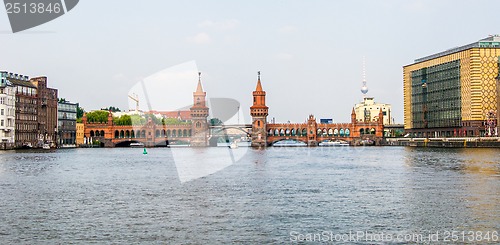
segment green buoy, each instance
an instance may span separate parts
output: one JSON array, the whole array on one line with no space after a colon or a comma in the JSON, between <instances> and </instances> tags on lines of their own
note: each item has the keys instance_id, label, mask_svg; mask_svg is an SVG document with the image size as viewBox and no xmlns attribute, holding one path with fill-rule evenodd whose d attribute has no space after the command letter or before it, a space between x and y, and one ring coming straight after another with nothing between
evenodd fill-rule
<instances>
[{"instance_id":1,"label":"green buoy","mask_svg":"<svg viewBox=\"0 0 500 245\"><path fill-rule=\"evenodd\" d=\"M143 154L148 154L146 148L144 148Z\"/></svg>"}]
</instances>

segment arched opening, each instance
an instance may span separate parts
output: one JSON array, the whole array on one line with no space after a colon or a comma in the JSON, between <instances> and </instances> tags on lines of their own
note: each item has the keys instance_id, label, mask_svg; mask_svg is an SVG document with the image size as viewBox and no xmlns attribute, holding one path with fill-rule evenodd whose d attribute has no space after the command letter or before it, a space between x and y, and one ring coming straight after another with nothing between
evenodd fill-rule
<instances>
[{"instance_id":1,"label":"arched opening","mask_svg":"<svg viewBox=\"0 0 500 245\"><path fill-rule=\"evenodd\" d=\"M135 133L132 129L131 134L131 138L135 138Z\"/></svg>"},{"instance_id":2,"label":"arched opening","mask_svg":"<svg viewBox=\"0 0 500 245\"><path fill-rule=\"evenodd\" d=\"M160 130L156 130L155 133L155 137L160 137L161 135Z\"/></svg>"},{"instance_id":3,"label":"arched opening","mask_svg":"<svg viewBox=\"0 0 500 245\"><path fill-rule=\"evenodd\" d=\"M307 134L307 129L303 128L305 129L302 129L302 136L306 136Z\"/></svg>"},{"instance_id":4,"label":"arched opening","mask_svg":"<svg viewBox=\"0 0 500 245\"><path fill-rule=\"evenodd\" d=\"M114 138L119 138L119 132L117 129L114 134ZM91 133L92 135L92 132Z\"/></svg>"},{"instance_id":5,"label":"arched opening","mask_svg":"<svg viewBox=\"0 0 500 245\"><path fill-rule=\"evenodd\" d=\"M135 135L137 139L138 138L141 138L141 135L139 130L137 130Z\"/></svg>"},{"instance_id":6,"label":"arched opening","mask_svg":"<svg viewBox=\"0 0 500 245\"><path fill-rule=\"evenodd\" d=\"M326 136L327 134L327 130L324 128L322 131L323 136Z\"/></svg>"},{"instance_id":7,"label":"arched opening","mask_svg":"<svg viewBox=\"0 0 500 245\"><path fill-rule=\"evenodd\" d=\"M142 138L146 138L146 134L145 130L142 130L141 134Z\"/></svg>"},{"instance_id":8,"label":"arched opening","mask_svg":"<svg viewBox=\"0 0 500 245\"><path fill-rule=\"evenodd\" d=\"M90 137L94 137L95 135L93 130L91 130L90 133Z\"/></svg>"},{"instance_id":9,"label":"arched opening","mask_svg":"<svg viewBox=\"0 0 500 245\"><path fill-rule=\"evenodd\" d=\"M360 131L360 135L363 135L365 131L364 130L362 127L359 131Z\"/></svg>"},{"instance_id":10,"label":"arched opening","mask_svg":"<svg viewBox=\"0 0 500 245\"><path fill-rule=\"evenodd\" d=\"M369 128L365 128L365 132L364 130L365 134L369 134L370 133L370 129Z\"/></svg>"},{"instance_id":11,"label":"arched opening","mask_svg":"<svg viewBox=\"0 0 500 245\"><path fill-rule=\"evenodd\" d=\"M161 137L165 137L166 135L166 131L163 129L161 133Z\"/></svg>"},{"instance_id":12,"label":"arched opening","mask_svg":"<svg viewBox=\"0 0 500 245\"><path fill-rule=\"evenodd\" d=\"M171 132L172 131L168 130L166 132L167 137L170 137L171 136Z\"/></svg>"},{"instance_id":13,"label":"arched opening","mask_svg":"<svg viewBox=\"0 0 500 245\"><path fill-rule=\"evenodd\" d=\"M104 130L101 130L100 136L103 137L105 136Z\"/></svg>"},{"instance_id":14,"label":"arched opening","mask_svg":"<svg viewBox=\"0 0 500 245\"><path fill-rule=\"evenodd\" d=\"M290 136L290 129L286 129L285 134L286 136Z\"/></svg>"},{"instance_id":15,"label":"arched opening","mask_svg":"<svg viewBox=\"0 0 500 245\"><path fill-rule=\"evenodd\" d=\"M279 130L277 129L275 129L274 134L276 136L280 135L279 134Z\"/></svg>"},{"instance_id":16,"label":"arched opening","mask_svg":"<svg viewBox=\"0 0 500 245\"><path fill-rule=\"evenodd\" d=\"M291 135L294 136L296 136L296 130L294 129L291 130Z\"/></svg>"},{"instance_id":17,"label":"arched opening","mask_svg":"<svg viewBox=\"0 0 500 245\"><path fill-rule=\"evenodd\" d=\"M370 130L370 134L375 134L376 132L375 128L373 128Z\"/></svg>"},{"instance_id":18,"label":"arched opening","mask_svg":"<svg viewBox=\"0 0 500 245\"><path fill-rule=\"evenodd\" d=\"M350 130L349 129L345 129L345 132L344 133L346 137L349 137L350 135Z\"/></svg>"},{"instance_id":19,"label":"arched opening","mask_svg":"<svg viewBox=\"0 0 500 245\"><path fill-rule=\"evenodd\" d=\"M328 131L328 135L331 136L333 135L333 129L329 128Z\"/></svg>"},{"instance_id":20,"label":"arched opening","mask_svg":"<svg viewBox=\"0 0 500 245\"><path fill-rule=\"evenodd\" d=\"M280 136L284 136L285 132L284 129L280 129Z\"/></svg>"},{"instance_id":21,"label":"arched opening","mask_svg":"<svg viewBox=\"0 0 500 245\"><path fill-rule=\"evenodd\" d=\"M98 131L95 131L95 136L98 137L100 136L100 131L96 130Z\"/></svg>"},{"instance_id":22,"label":"arched opening","mask_svg":"<svg viewBox=\"0 0 500 245\"><path fill-rule=\"evenodd\" d=\"M183 136L186 137L187 137L187 131L185 128L183 131Z\"/></svg>"},{"instance_id":23,"label":"arched opening","mask_svg":"<svg viewBox=\"0 0 500 245\"><path fill-rule=\"evenodd\" d=\"M174 130L176 129L172 130L172 137L177 137L176 134L176 130Z\"/></svg>"},{"instance_id":24,"label":"arched opening","mask_svg":"<svg viewBox=\"0 0 500 245\"><path fill-rule=\"evenodd\" d=\"M130 138L130 131L128 130L125 131L125 136L126 138Z\"/></svg>"},{"instance_id":25,"label":"arched opening","mask_svg":"<svg viewBox=\"0 0 500 245\"><path fill-rule=\"evenodd\" d=\"M317 129L317 135L321 135L322 131L321 129Z\"/></svg>"},{"instance_id":26,"label":"arched opening","mask_svg":"<svg viewBox=\"0 0 500 245\"><path fill-rule=\"evenodd\" d=\"M273 130L271 129L269 129L268 134L268 136L272 136L273 134Z\"/></svg>"},{"instance_id":27,"label":"arched opening","mask_svg":"<svg viewBox=\"0 0 500 245\"><path fill-rule=\"evenodd\" d=\"M122 129L120 132L120 138L124 138L124 132Z\"/></svg>"},{"instance_id":28,"label":"arched opening","mask_svg":"<svg viewBox=\"0 0 500 245\"><path fill-rule=\"evenodd\" d=\"M192 134L192 130L190 128L188 131L188 135L190 138Z\"/></svg>"},{"instance_id":29,"label":"arched opening","mask_svg":"<svg viewBox=\"0 0 500 245\"><path fill-rule=\"evenodd\" d=\"M344 137L344 129L340 129L339 132L340 137Z\"/></svg>"},{"instance_id":30,"label":"arched opening","mask_svg":"<svg viewBox=\"0 0 500 245\"><path fill-rule=\"evenodd\" d=\"M196 122L196 128L200 128L201 127L201 123L200 122Z\"/></svg>"}]
</instances>

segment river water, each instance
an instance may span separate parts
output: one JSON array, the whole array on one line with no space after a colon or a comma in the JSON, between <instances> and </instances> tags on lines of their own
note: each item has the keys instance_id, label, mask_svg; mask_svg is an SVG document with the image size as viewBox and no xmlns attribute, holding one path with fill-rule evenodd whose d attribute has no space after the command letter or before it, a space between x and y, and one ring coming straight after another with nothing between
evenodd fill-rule
<instances>
[{"instance_id":1,"label":"river water","mask_svg":"<svg viewBox=\"0 0 500 245\"><path fill-rule=\"evenodd\" d=\"M383 235L404 236L422 234L422 240L412 242L433 243L428 234L440 235L436 244L446 243L446 232L459 232L459 239L479 243L500 243L494 235L500 231L500 149L440 149L395 147L271 148L260 150L241 147L237 149L219 148L181 148L177 149L161 148L148 149L148 154L144 156L142 148L76 149L49 151L0 151L0 244L65 244L69 243L130 244L139 243L168 244L287 243L306 240L362 244L411 243L388 238ZM213 164L221 166L186 178L186 170L181 174L181 164L194 163L191 172ZM484 232L482 237L461 237L471 233ZM458 239L448 244L463 243ZM358 234L358 238L346 235ZM487 231L490 238L486 240Z\"/></svg>"}]
</instances>

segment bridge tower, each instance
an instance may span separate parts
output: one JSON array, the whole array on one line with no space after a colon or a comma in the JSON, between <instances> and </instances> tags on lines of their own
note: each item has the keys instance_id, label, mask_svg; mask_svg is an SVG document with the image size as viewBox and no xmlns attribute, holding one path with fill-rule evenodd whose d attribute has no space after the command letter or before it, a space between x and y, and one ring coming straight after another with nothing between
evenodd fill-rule
<instances>
[{"instance_id":1,"label":"bridge tower","mask_svg":"<svg viewBox=\"0 0 500 245\"><path fill-rule=\"evenodd\" d=\"M262 88L260 77L260 70L258 73L258 79L256 89L253 93L253 104L250 108L250 111L252 119L252 134L251 132L252 144L251 142L252 147L263 147L267 146L267 133L266 128L268 112L268 108L265 103L266 92Z\"/></svg>"},{"instance_id":2,"label":"bridge tower","mask_svg":"<svg viewBox=\"0 0 500 245\"><path fill-rule=\"evenodd\" d=\"M318 145L317 138L317 125L316 118L311 114L308 119L307 124L307 142L308 146L316 146Z\"/></svg>"},{"instance_id":3,"label":"bridge tower","mask_svg":"<svg viewBox=\"0 0 500 245\"><path fill-rule=\"evenodd\" d=\"M206 105L206 94L203 90L201 82L201 72L199 72L199 79L196 91L193 94L193 98L194 100L193 105L190 109L190 113L192 118L192 132L190 145L196 147L201 147L208 146L208 124L207 119L209 115L209 109Z\"/></svg>"}]
</instances>

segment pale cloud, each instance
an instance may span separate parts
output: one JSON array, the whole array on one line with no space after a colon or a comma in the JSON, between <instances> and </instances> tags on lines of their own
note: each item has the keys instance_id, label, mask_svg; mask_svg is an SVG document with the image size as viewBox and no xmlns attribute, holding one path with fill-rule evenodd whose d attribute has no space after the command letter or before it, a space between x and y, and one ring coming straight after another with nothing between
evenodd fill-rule
<instances>
[{"instance_id":1,"label":"pale cloud","mask_svg":"<svg viewBox=\"0 0 500 245\"><path fill-rule=\"evenodd\" d=\"M240 40L241 39L237 36L232 35L228 35L224 37L224 42L227 44L234 44L239 42Z\"/></svg>"},{"instance_id":2,"label":"pale cloud","mask_svg":"<svg viewBox=\"0 0 500 245\"><path fill-rule=\"evenodd\" d=\"M210 36L206 33L204 32L202 32L195 35L196 36L187 37L187 41L191 43L198 44L207 44L211 42L212 40Z\"/></svg>"},{"instance_id":3,"label":"pale cloud","mask_svg":"<svg viewBox=\"0 0 500 245\"><path fill-rule=\"evenodd\" d=\"M198 24L198 27L203 28L209 28L217 30L230 30L235 28L239 25L239 21L235 19L228 19L230 20L214 21L210 20L206 20Z\"/></svg>"},{"instance_id":4,"label":"pale cloud","mask_svg":"<svg viewBox=\"0 0 500 245\"><path fill-rule=\"evenodd\" d=\"M124 81L128 78L122 73L116 73L118 74L114 74L112 77L113 80L118 81Z\"/></svg>"},{"instance_id":5,"label":"pale cloud","mask_svg":"<svg viewBox=\"0 0 500 245\"><path fill-rule=\"evenodd\" d=\"M277 53L279 54L275 54L274 57L275 59L280 60L291 60L293 57L293 55L288 53Z\"/></svg>"},{"instance_id":6,"label":"pale cloud","mask_svg":"<svg viewBox=\"0 0 500 245\"><path fill-rule=\"evenodd\" d=\"M284 33L293 33L297 31L298 30L297 27L290 25L286 25L288 26L284 26L280 28L279 27L279 32Z\"/></svg>"}]
</instances>

